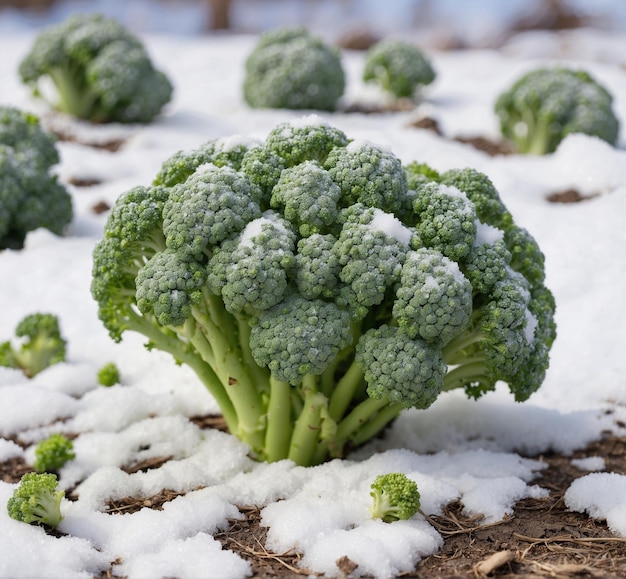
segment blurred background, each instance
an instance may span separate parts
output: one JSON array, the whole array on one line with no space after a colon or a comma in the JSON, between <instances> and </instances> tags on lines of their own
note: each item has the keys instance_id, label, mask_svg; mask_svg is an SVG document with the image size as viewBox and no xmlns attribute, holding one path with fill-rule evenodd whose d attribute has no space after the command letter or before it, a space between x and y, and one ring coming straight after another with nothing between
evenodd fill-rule
<instances>
[{"instance_id":1,"label":"blurred background","mask_svg":"<svg viewBox=\"0 0 626 579\"><path fill-rule=\"evenodd\" d=\"M497 47L508 41L511 37L531 31L551 30L562 31L584 27L606 32L626 31L626 0L471 0L392 0L384 3L379 0L0 0L0 34L33 29L62 20L70 13L94 11L116 18L137 33L161 33L195 35L211 33L254 33L284 25L304 25L346 48L364 48L374 39L389 35L410 35L414 40L433 48Z\"/></svg>"}]
</instances>

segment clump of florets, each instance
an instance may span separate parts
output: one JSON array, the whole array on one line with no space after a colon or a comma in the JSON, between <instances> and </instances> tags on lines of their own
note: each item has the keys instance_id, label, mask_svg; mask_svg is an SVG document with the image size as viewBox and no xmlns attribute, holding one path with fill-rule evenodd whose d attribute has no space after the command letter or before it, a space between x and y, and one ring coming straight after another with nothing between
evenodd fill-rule
<instances>
[{"instance_id":1,"label":"clump of florets","mask_svg":"<svg viewBox=\"0 0 626 579\"><path fill-rule=\"evenodd\" d=\"M109 362L102 366L97 372L97 380L99 384L106 387L110 387L120 383L121 377L119 369L117 365L113 362Z\"/></svg>"},{"instance_id":2,"label":"clump of florets","mask_svg":"<svg viewBox=\"0 0 626 579\"><path fill-rule=\"evenodd\" d=\"M7 510L10 517L18 521L30 524L40 524L57 527L63 518L60 507L62 501L65 495L64 491L58 489L58 483L56 475L48 473L28 473L23 475L18 486L13 493L7 504Z\"/></svg>"},{"instance_id":3,"label":"clump of florets","mask_svg":"<svg viewBox=\"0 0 626 579\"><path fill-rule=\"evenodd\" d=\"M495 104L495 111L499 118L502 134L515 144L518 152L528 154L546 154L554 151L562 140L570 133L583 133L597 137L615 146L619 133L619 121L612 108L612 94L586 71L556 67L532 70L521 77L507 90L500 95Z\"/></svg>"},{"instance_id":4,"label":"clump of florets","mask_svg":"<svg viewBox=\"0 0 626 579\"><path fill-rule=\"evenodd\" d=\"M389 473L377 476L371 486L370 495L373 499L370 511L372 518L381 519L385 522L389 523L400 520L408 520L420 511L421 497L416 482L409 478L403 473L397 473Z\"/></svg>"},{"instance_id":5,"label":"clump of florets","mask_svg":"<svg viewBox=\"0 0 626 579\"><path fill-rule=\"evenodd\" d=\"M246 102L253 108L269 108L334 110L345 89L345 76L338 51L301 27L277 29L263 34L247 60L243 91Z\"/></svg>"},{"instance_id":6,"label":"clump of florets","mask_svg":"<svg viewBox=\"0 0 626 579\"><path fill-rule=\"evenodd\" d=\"M20 343L14 346L9 340L0 344L0 366L8 367L22 370L27 377L32 378L48 367L57 363L65 361L66 353L66 340L61 336L59 321L56 315L48 313L36 313L25 316L16 326L15 335Z\"/></svg>"},{"instance_id":7,"label":"clump of florets","mask_svg":"<svg viewBox=\"0 0 626 579\"><path fill-rule=\"evenodd\" d=\"M56 90L56 101L51 104L58 110L79 118L97 122L146 123L152 121L170 99L173 91L171 83L164 73L154 68L148 53L139 39L114 20L98 14L78 14L70 17L61 23L42 30L37 36L30 51L22 61L19 68L22 81L32 87L34 93L38 96L46 96L40 87L44 78L51 81Z\"/></svg>"},{"instance_id":8,"label":"clump of florets","mask_svg":"<svg viewBox=\"0 0 626 579\"><path fill-rule=\"evenodd\" d=\"M544 284L544 256L529 232L516 225L488 176L469 168L440 173L418 162L404 166L390 150L366 141L352 141L342 132L314 116L278 125L264 141L250 142L234 137L226 148L209 142L195 151L177 154L167 160L152 187L136 187L119 197L109 216L103 240L95 247L92 289L102 321L117 341L127 329L146 335L149 347L162 349L193 369L220 405L230 432L247 443L257 458L270 461L288 458L301 465L317 464L366 442L406 408L428 409L442 392L461 387L469 397L479 397L504 381L518 401L526 400L542 383L555 335L553 296Z\"/></svg>"},{"instance_id":9,"label":"clump of florets","mask_svg":"<svg viewBox=\"0 0 626 579\"><path fill-rule=\"evenodd\" d=\"M56 433L37 443L35 450L35 459L33 466L38 473L46 472L57 471L69 461L76 457L72 441L62 434Z\"/></svg>"},{"instance_id":10,"label":"clump of florets","mask_svg":"<svg viewBox=\"0 0 626 579\"><path fill-rule=\"evenodd\" d=\"M374 44L365 55L365 65L363 73L363 80L377 85L395 97L400 98L410 98L415 96L420 87L428 85L434 81L436 74L430 61L416 45L399 39L389 39Z\"/></svg>"},{"instance_id":11,"label":"clump of florets","mask_svg":"<svg viewBox=\"0 0 626 579\"><path fill-rule=\"evenodd\" d=\"M72 219L73 213L71 196L51 171L52 167L60 162L55 138L43 129L37 116L13 107L0 107L0 249L22 249L28 232L43 227L60 236Z\"/></svg>"}]
</instances>

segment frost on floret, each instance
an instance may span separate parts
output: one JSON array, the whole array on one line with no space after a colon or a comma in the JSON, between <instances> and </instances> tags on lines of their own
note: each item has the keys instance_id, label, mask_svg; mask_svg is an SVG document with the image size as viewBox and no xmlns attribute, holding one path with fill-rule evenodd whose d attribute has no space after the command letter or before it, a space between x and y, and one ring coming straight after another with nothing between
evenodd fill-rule
<instances>
[{"instance_id":1,"label":"frost on floret","mask_svg":"<svg viewBox=\"0 0 626 579\"><path fill-rule=\"evenodd\" d=\"M282 209L285 217L297 228L302 236L328 231L329 226L334 224L338 216L338 205L341 195L341 190L332 180L330 176L318 163L311 161L305 161L297 166L284 170L277 184L273 190L270 202L272 207Z\"/></svg>"},{"instance_id":2,"label":"frost on floret","mask_svg":"<svg viewBox=\"0 0 626 579\"><path fill-rule=\"evenodd\" d=\"M473 244L476 233L476 221L477 217L474 204L468 199L467 195L455 187L434 183L428 183L417 190L413 200L414 211L417 216L417 230L424 245L431 248L436 249L451 259L457 261L467 256Z\"/></svg>"},{"instance_id":3,"label":"frost on floret","mask_svg":"<svg viewBox=\"0 0 626 579\"><path fill-rule=\"evenodd\" d=\"M208 274L207 285L213 293L221 295L226 309L231 313L245 312L252 315L269 308L281 301L288 287L288 275L293 263L296 240L296 236L288 222L269 210L261 217L249 222L239 236L225 241L216 250L208 265Z\"/></svg>"},{"instance_id":4,"label":"frost on floret","mask_svg":"<svg viewBox=\"0 0 626 579\"><path fill-rule=\"evenodd\" d=\"M318 375L324 372L336 357L339 352L350 345L352 341L348 314L333 303L320 300L309 300L294 293L272 308L261 314L251 330L250 345L254 358L259 365L268 367L275 379L297 385L306 374Z\"/></svg>"},{"instance_id":5,"label":"frost on floret","mask_svg":"<svg viewBox=\"0 0 626 579\"><path fill-rule=\"evenodd\" d=\"M341 268L338 257L332 250L337 240L331 235L314 234L308 237L303 238L298 242L293 271L293 276L299 292L307 299L326 298L333 298L338 291L339 275Z\"/></svg>"},{"instance_id":6,"label":"frost on floret","mask_svg":"<svg viewBox=\"0 0 626 579\"><path fill-rule=\"evenodd\" d=\"M391 402L399 403L406 408L427 408L432 405L442 390L446 367L440 349L419 339L411 339L397 327L384 325L379 328L369 330L361 336L356 348L356 359L362 368L368 385L367 392L370 397L376 399L388 396Z\"/></svg>"},{"instance_id":7,"label":"frost on floret","mask_svg":"<svg viewBox=\"0 0 626 579\"><path fill-rule=\"evenodd\" d=\"M394 213L400 209L407 190L405 175L400 160L391 152L382 147L366 141L353 141L348 146L332 149L324 164L333 179L339 186L343 195L343 203L347 206L360 202L369 207L377 207L387 212Z\"/></svg>"},{"instance_id":8,"label":"frost on floret","mask_svg":"<svg viewBox=\"0 0 626 579\"><path fill-rule=\"evenodd\" d=\"M393 315L402 331L412 338L419 337L428 342L443 346L465 329L469 322L472 311L472 288L470 283L461 272L457 263L452 261L436 250L422 248L411 252L407 256L402 269L399 286L393 308Z\"/></svg>"},{"instance_id":9,"label":"frost on floret","mask_svg":"<svg viewBox=\"0 0 626 579\"><path fill-rule=\"evenodd\" d=\"M337 147L344 147L349 143L346 135L340 130L327 124L319 115L309 115L300 119L277 125L269 134L266 141L266 147L283 159L286 166L290 167L308 160L323 164L331 150Z\"/></svg>"},{"instance_id":10,"label":"frost on floret","mask_svg":"<svg viewBox=\"0 0 626 579\"><path fill-rule=\"evenodd\" d=\"M198 255L207 248L220 242L244 229L248 222L260 216L261 212L257 199L256 191L242 175L229 168L216 168L212 166L201 166L198 171L184 183L173 188L163 210L163 229L168 247L177 250L183 250Z\"/></svg>"},{"instance_id":11,"label":"frost on floret","mask_svg":"<svg viewBox=\"0 0 626 579\"><path fill-rule=\"evenodd\" d=\"M246 61L243 89L244 99L253 108L270 108L334 110L338 100L342 96L345 86L345 76L338 51L327 45L322 39L310 34L303 26L270 31L262 35Z\"/></svg>"},{"instance_id":12,"label":"frost on floret","mask_svg":"<svg viewBox=\"0 0 626 579\"><path fill-rule=\"evenodd\" d=\"M336 302L342 307L349 309L355 318L363 318L372 306L380 304L389 290L397 283L408 248L407 241L410 237L408 231L398 224L393 216L383 216L378 208L367 208L358 203L345 211L347 217L332 251L341 268L339 276L342 283Z\"/></svg>"},{"instance_id":13,"label":"frost on floret","mask_svg":"<svg viewBox=\"0 0 626 579\"><path fill-rule=\"evenodd\" d=\"M206 269L190 255L168 248L154 256L140 269L136 280L137 290L136 295L137 305L140 311L145 314L153 314L162 326L181 326L191 314L191 307L201 299L201 291L206 279Z\"/></svg>"}]
</instances>

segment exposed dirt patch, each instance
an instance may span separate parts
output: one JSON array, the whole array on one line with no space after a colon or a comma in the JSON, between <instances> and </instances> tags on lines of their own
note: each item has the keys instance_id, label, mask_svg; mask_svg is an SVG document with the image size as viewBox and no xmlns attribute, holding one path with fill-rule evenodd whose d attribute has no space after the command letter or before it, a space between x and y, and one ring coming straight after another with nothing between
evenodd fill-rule
<instances>
[{"instance_id":1,"label":"exposed dirt patch","mask_svg":"<svg viewBox=\"0 0 626 579\"><path fill-rule=\"evenodd\" d=\"M547 200L552 203L564 203L562 204L576 203L589 200L594 198L598 196L597 194L589 195L584 195L575 189L569 189L559 192L552 193L546 196Z\"/></svg>"},{"instance_id":2,"label":"exposed dirt patch","mask_svg":"<svg viewBox=\"0 0 626 579\"><path fill-rule=\"evenodd\" d=\"M59 141L72 142L82 145L111 152L117 152L126 143L126 139L122 138L110 138L99 140L82 137L68 130L57 127L48 127L48 129Z\"/></svg>"},{"instance_id":3,"label":"exposed dirt patch","mask_svg":"<svg viewBox=\"0 0 626 579\"><path fill-rule=\"evenodd\" d=\"M78 177L73 177L68 179L68 183L76 187L82 188L87 187L91 187L100 184L102 181L96 178Z\"/></svg>"}]
</instances>

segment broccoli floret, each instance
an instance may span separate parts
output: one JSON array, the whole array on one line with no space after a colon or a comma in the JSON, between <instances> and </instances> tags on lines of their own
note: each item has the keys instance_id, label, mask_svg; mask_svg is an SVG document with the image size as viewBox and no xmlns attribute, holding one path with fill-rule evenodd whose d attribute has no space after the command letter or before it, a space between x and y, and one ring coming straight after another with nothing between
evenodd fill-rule
<instances>
[{"instance_id":1,"label":"broccoli floret","mask_svg":"<svg viewBox=\"0 0 626 579\"><path fill-rule=\"evenodd\" d=\"M74 216L71 196L51 172L51 167L60 161L54 137L43 130L37 117L31 114L12 107L0 107L0 248L22 249L28 232L43 227L58 235L62 235Z\"/></svg>"},{"instance_id":2,"label":"broccoli floret","mask_svg":"<svg viewBox=\"0 0 626 579\"><path fill-rule=\"evenodd\" d=\"M464 193L456 188L432 182L420 187L413 198L413 210L417 217L416 228L422 243L426 246L438 250L446 256L456 261L460 260L467 256L473 244L476 234L476 211L475 206Z\"/></svg>"},{"instance_id":3,"label":"broccoli floret","mask_svg":"<svg viewBox=\"0 0 626 579\"><path fill-rule=\"evenodd\" d=\"M34 94L42 97L44 92L39 90L43 78L49 78L56 89L57 101L54 106L65 113L96 122L147 123L153 120L171 98L173 90L171 83L163 72L155 69L147 52L139 39L114 20L105 17L99 14L78 14L70 17L63 22L45 29L38 34L30 51L20 64L19 71L22 81L32 87Z\"/></svg>"},{"instance_id":4,"label":"broccoli floret","mask_svg":"<svg viewBox=\"0 0 626 579\"><path fill-rule=\"evenodd\" d=\"M619 133L619 121L612 108L612 94L586 71L556 67L535 69L523 75L507 90L498 97L495 104L495 111L499 119L503 136L514 142L518 152L525 154L546 154L555 151L559 144L568 134L582 133L598 137L612 145L616 144Z\"/></svg>"},{"instance_id":5,"label":"broccoli floret","mask_svg":"<svg viewBox=\"0 0 626 579\"><path fill-rule=\"evenodd\" d=\"M10 341L5 342L0 345L0 366L10 367L22 370L27 377L32 378L45 369L54 364L65 361L66 351L66 340L61 336L58 317L49 313L35 313L24 317L18 324L15 331L15 336L21 339L21 345L16 348L12 346Z\"/></svg>"},{"instance_id":6,"label":"broccoli floret","mask_svg":"<svg viewBox=\"0 0 626 579\"><path fill-rule=\"evenodd\" d=\"M381 303L390 289L398 282L412 233L397 219L391 214L386 213L377 208L367 207L361 204L356 204L344 212L347 216L332 252L340 267L339 278L343 282L338 294L337 303L351 312L353 317L359 319L364 318L373 306Z\"/></svg>"},{"instance_id":7,"label":"broccoli floret","mask_svg":"<svg viewBox=\"0 0 626 579\"><path fill-rule=\"evenodd\" d=\"M261 36L256 46L246 60L243 93L246 101L252 108L276 108L293 109L334 110L337 102L344 92L345 84L345 75L338 51L328 45L321 39L311 34L303 27L290 27L267 32Z\"/></svg>"},{"instance_id":8,"label":"broccoli floret","mask_svg":"<svg viewBox=\"0 0 626 579\"><path fill-rule=\"evenodd\" d=\"M371 329L361 336L356 349L356 360L362 368L368 385L367 390L369 397L378 400L385 398L406 408L427 408L432 405L442 390L446 368L440 348L418 338L412 339L401 329L394 326L383 325L378 328Z\"/></svg>"},{"instance_id":9,"label":"broccoli floret","mask_svg":"<svg viewBox=\"0 0 626 579\"><path fill-rule=\"evenodd\" d=\"M168 247L175 250L182 250L196 255L204 251L208 246L212 246L243 230L247 223L261 216L261 212L258 202L258 193L245 178L230 168L216 168L210 166L204 170L198 171L183 184L173 188L163 208L163 229Z\"/></svg>"},{"instance_id":10,"label":"broccoli floret","mask_svg":"<svg viewBox=\"0 0 626 579\"><path fill-rule=\"evenodd\" d=\"M63 518L60 507L62 501L65 495L64 491L58 490L58 483L57 478L54 474L42 473L28 473L23 475L18 486L7 504L8 515L13 519L30 524L40 524L57 527Z\"/></svg>"},{"instance_id":11,"label":"broccoli floret","mask_svg":"<svg viewBox=\"0 0 626 579\"><path fill-rule=\"evenodd\" d=\"M443 346L464 330L470 320L472 312L472 285L461 272L457 263L452 261L436 250L421 248L408 254L401 271L399 287L397 291L392 313L402 331L412 338L420 338L428 342Z\"/></svg>"},{"instance_id":12,"label":"broccoli floret","mask_svg":"<svg viewBox=\"0 0 626 579\"><path fill-rule=\"evenodd\" d=\"M97 373L97 379L99 384L106 387L110 387L116 384L119 384L121 379L119 369L115 363L109 362L100 368Z\"/></svg>"},{"instance_id":13,"label":"broccoli floret","mask_svg":"<svg viewBox=\"0 0 626 579\"><path fill-rule=\"evenodd\" d=\"M418 89L433 82L436 74L430 62L419 48L415 45L405 41L396 39L390 39L378 42L371 47L366 54L363 75L363 81L374 83L397 98L408 98L413 97Z\"/></svg>"},{"instance_id":14,"label":"broccoli floret","mask_svg":"<svg viewBox=\"0 0 626 579\"><path fill-rule=\"evenodd\" d=\"M399 520L408 520L420 511L421 497L416 482L410 479L403 473L396 472L377 476L371 485L371 490L370 494L373 500L370 510L371 518L380 519L387 523Z\"/></svg>"},{"instance_id":15,"label":"broccoli floret","mask_svg":"<svg viewBox=\"0 0 626 579\"><path fill-rule=\"evenodd\" d=\"M198 150L174 156L165 164L155 187L136 187L118 197L94 254L92 290L104 325L118 342L127 330L144 334L148 347L163 350L193 370L218 403L230 432L248 444L255 459L273 461L288 458L300 465L320 464L370 440L407 408L427 409L443 391L461 387L471 397L479 397L504 380L517 400L525 400L540 386L548 366L550 348L556 336L554 297L544 285L544 262L534 238L516 225L487 176L470 169L439 174L421 163L404 166L391 152L371 143L353 141L315 116L276 126L265 141L248 145L240 138L202 145Z\"/></svg>"},{"instance_id":16,"label":"broccoli floret","mask_svg":"<svg viewBox=\"0 0 626 579\"><path fill-rule=\"evenodd\" d=\"M301 236L306 237L314 233L324 233L336 222L339 213L338 204L341 197L341 190L332 180L330 175L316 161L305 161L299 165L284 170L279 180L273 189L270 203L273 208L280 208L286 217L299 232Z\"/></svg>"},{"instance_id":17,"label":"broccoli floret","mask_svg":"<svg viewBox=\"0 0 626 579\"><path fill-rule=\"evenodd\" d=\"M275 379L297 385L308 374L321 374L328 368L339 352L350 345L352 341L349 315L333 303L320 300L309 300L296 294L289 296L282 302L261 314L251 330L250 345L254 359L259 365L268 367Z\"/></svg>"},{"instance_id":18,"label":"broccoli floret","mask_svg":"<svg viewBox=\"0 0 626 579\"><path fill-rule=\"evenodd\" d=\"M402 206L402 201L407 192L406 178L400 161L394 154L372 143L364 141L353 141L345 147L337 147L331 150L324 164L333 179L339 186L342 192L344 207L360 202L370 207L377 207L387 212L394 213Z\"/></svg>"},{"instance_id":19,"label":"broccoli floret","mask_svg":"<svg viewBox=\"0 0 626 579\"><path fill-rule=\"evenodd\" d=\"M337 240L333 235L314 234L298 241L292 274L300 294L307 299L326 298L333 298L338 290L341 267L338 255L333 250Z\"/></svg>"},{"instance_id":20,"label":"broccoli floret","mask_svg":"<svg viewBox=\"0 0 626 579\"><path fill-rule=\"evenodd\" d=\"M35 448L35 461L33 465L36 471L40 473L44 472L57 471L69 461L76 457L73 447L73 442L62 434L57 433L51 435L46 439L39 442Z\"/></svg>"}]
</instances>

